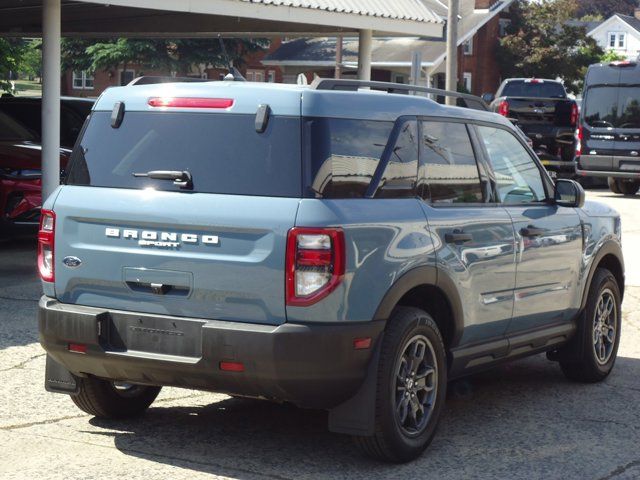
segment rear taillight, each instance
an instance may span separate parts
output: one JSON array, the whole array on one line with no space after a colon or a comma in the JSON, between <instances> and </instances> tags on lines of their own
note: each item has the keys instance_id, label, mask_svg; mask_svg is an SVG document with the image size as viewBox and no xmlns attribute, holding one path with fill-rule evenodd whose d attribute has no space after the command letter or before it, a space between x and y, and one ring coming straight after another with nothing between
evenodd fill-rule
<instances>
[{"instance_id":1,"label":"rear taillight","mask_svg":"<svg viewBox=\"0 0 640 480\"><path fill-rule=\"evenodd\" d=\"M578 118L579 112L578 107L576 103L572 103L571 108L570 120L570 124L572 127L576 126Z\"/></svg>"},{"instance_id":2,"label":"rear taillight","mask_svg":"<svg viewBox=\"0 0 640 480\"><path fill-rule=\"evenodd\" d=\"M508 101L504 100L500 102L498 109L498 113L503 116L506 117L510 116L509 115L509 105Z\"/></svg>"},{"instance_id":3,"label":"rear taillight","mask_svg":"<svg viewBox=\"0 0 640 480\"><path fill-rule=\"evenodd\" d=\"M43 209L40 216L40 223L38 235L38 242L37 259L39 272L42 280L48 282L53 282L55 278L54 273L54 248L55 226L55 212Z\"/></svg>"},{"instance_id":4,"label":"rear taillight","mask_svg":"<svg viewBox=\"0 0 640 480\"><path fill-rule=\"evenodd\" d=\"M327 228L293 228L288 232L286 259L286 301L288 305L301 306L307 306L317 302L333 291L339 284L344 276L345 268L345 249L344 234L341 229Z\"/></svg>"},{"instance_id":5,"label":"rear taillight","mask_svg":"<svg viewBox=\"0 0 640 480\"><path fill-rule=\"evenodd\" d=\"M580 157L582 152L583 132L582 126L581 125L577 127L576 134L576 157Z\"/></svg>"}]
</instances>

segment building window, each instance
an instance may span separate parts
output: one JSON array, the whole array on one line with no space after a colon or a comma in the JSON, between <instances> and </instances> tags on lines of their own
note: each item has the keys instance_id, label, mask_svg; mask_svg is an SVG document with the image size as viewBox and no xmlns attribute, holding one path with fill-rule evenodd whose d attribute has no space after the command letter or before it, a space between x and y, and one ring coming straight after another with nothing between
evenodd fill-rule
<instances>
[{"instance_id":1,"label":"building window","mask_svg":"<svg viewBox=\"0 0 640 480\"><path fill-rule=\"evenodd\" d=\"M499 21L499 36L502 37L506 36L508 34L507 30L511 23L511 20L506 18L500 18Z\"/></svg>"},{"instance_id":2,"label":"building window","mask_svg":"<svg viewBox=\"0 0 640 480\"><path fill-rule=\"evenodd\" d=\"M125 86L131 82L135 77L135 70L120 70L119 73L120 86Z\"/></svg>"},{"instance_id":3,"label":"building window","mask_svg":"<svg viewBox=\"0 0 640 480\"><path fill-rule=\"evenodd\" d=\"M626 49L626 34L623 32L608 32L608 44L609 48L616 49Z\"/></svg>"},{"instance_id":4,"label":"building window","mask_svg":"<svg viewBox=\"0 0 640 480\"><path fill-rule=\"evenodd\" d=\"M246 74L246 78L248 81L255 82L264 82L264 71L260 70L251 69L247 69Z\"/></svg>"},{"instance_id":5,"label":"building window","mask_svg":"<svg viewBox=\"0 0 640 480\"><path fill-rule=\"evenodd\" d=\"M73 89L94 89L94 76L88 72L84 71L76 72L78 71L72 71L72 85Z\"/></svg>"},{"instance_id":6,"label":"building window","mask_svg":"<svg viewBox=\"0 0 640 480\"><path fill-rule=\"evenodd\" d=\"M276 74L275 70L269 70L267 74L267 82L271 83L275 83L276 81Z\"/></svg>"},{"instance_id":7,"label":"building window","mask_svg":"<svg viewBox=\"0 0 640 480\"><path fill-rule=\"evenodd\" d=\"M464 72L463 77L463 85L467 92L472 92L472 74L469 72Z\"/></svg>"},{"instance_id":8,"label":"building window","mask_svg":"<svg viewBox=\"0 0 640 480\"><path fill-rule=\"evenodd\" d=\"M473 55L473 38L470 39L463 43L462 47L464 55Z\"/></svg>"},{"instance_id":9,"label":"building window","mask_svg":"<svg viewBox=\"0 0 640 480\"><path fill-rule=\"evenodd\" d=\"M392 73L392 82L394 83L405 84L407 83L407 79L405 75L402 74Z\"/></svg>"}]
</instances>

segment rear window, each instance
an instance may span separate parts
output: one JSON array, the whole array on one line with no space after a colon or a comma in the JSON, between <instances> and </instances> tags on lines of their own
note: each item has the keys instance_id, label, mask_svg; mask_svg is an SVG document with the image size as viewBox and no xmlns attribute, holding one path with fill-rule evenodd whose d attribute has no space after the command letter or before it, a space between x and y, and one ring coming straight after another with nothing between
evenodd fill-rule
<instances>
[{"instance_id":1,"label":"rear window","mask_svg":"<svg viewBox=\"0 0 640 480\"><path fill-rule=\"evenodd\" d=\"M505 86L500 96L536 98L566 98L566 94L563 85L559 83L546 81L536 83L529 81L510 81Z\"/></svg>"},{"instance_id":2,"label":"rear window","mask_svg":"<svg viewBox=\"0 0 640 480\"><path fill-rule=\"evenodd\" d=\"M589 126L599 128L640 128L640 87L615 87L604 86L589 88L583 103L585 121Z\"/></svg>"},{"instance_id":3,"label":"rear window","mask_svg":"<svg viewBox=\"0 0 640 480\"><path fill-rule=\"evenodd\" d=\"M144 173L155 170L189 171L193 179L193 192L263 196L301 197L301 168L300 119L296 117L284 117L272 116L264 133L256 133L254 115L169 112L126 112L122 124L116 130L110 126L111 112L93 112L81 140L73 152L67 184L136 189L153 188L157 190L182 191L173 181L134 177L133 173Z\"/></svg>"}]
</instances>

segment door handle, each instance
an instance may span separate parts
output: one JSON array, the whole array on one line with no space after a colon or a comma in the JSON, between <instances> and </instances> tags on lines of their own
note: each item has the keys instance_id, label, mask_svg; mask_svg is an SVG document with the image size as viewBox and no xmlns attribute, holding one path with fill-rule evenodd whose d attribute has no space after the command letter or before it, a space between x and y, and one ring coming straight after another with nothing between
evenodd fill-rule
<instances>
[{"instance_id":1,"label":"door handle","mask_svg":"<svg viewBox=\"0 0 640 480\"><path fill-rule=\"evenodd\" d=\"M520 234L525 237L537 237L542 235L547 231L544 229L535 227L531 225L530 225L526 227L525 227L520 230Z\"/></svg>"},{"instance_id":2,"label":"door handle","mask_svg":"<svg viewBox=\"0 0 640 480\"><path fill-rule=\"evenodd\" d=\"M462 243L471 242L473 239L472 235L465 233L461 231L453 231L455 232L445 234L445 243L453 243L457 244Z\"/></svg>"}]
</instances>

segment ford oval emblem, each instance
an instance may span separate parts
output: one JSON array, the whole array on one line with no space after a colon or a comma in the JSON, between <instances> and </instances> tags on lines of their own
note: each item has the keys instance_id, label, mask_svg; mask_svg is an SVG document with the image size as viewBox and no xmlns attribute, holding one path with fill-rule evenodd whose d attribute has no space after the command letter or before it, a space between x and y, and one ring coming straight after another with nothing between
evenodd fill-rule
<instances>
[{"instance_id":1,"label":"ford oval emblem","mask_svg":"<svg viewBox=\"0 0 640 480\"><path fill-rule=\"evenodd\" d=\"M61 261L65 264L64 265L70 268L76 268L80 266L82 262L78 257L72 256L67 256Z\"/></svg>"}]
</instances>

